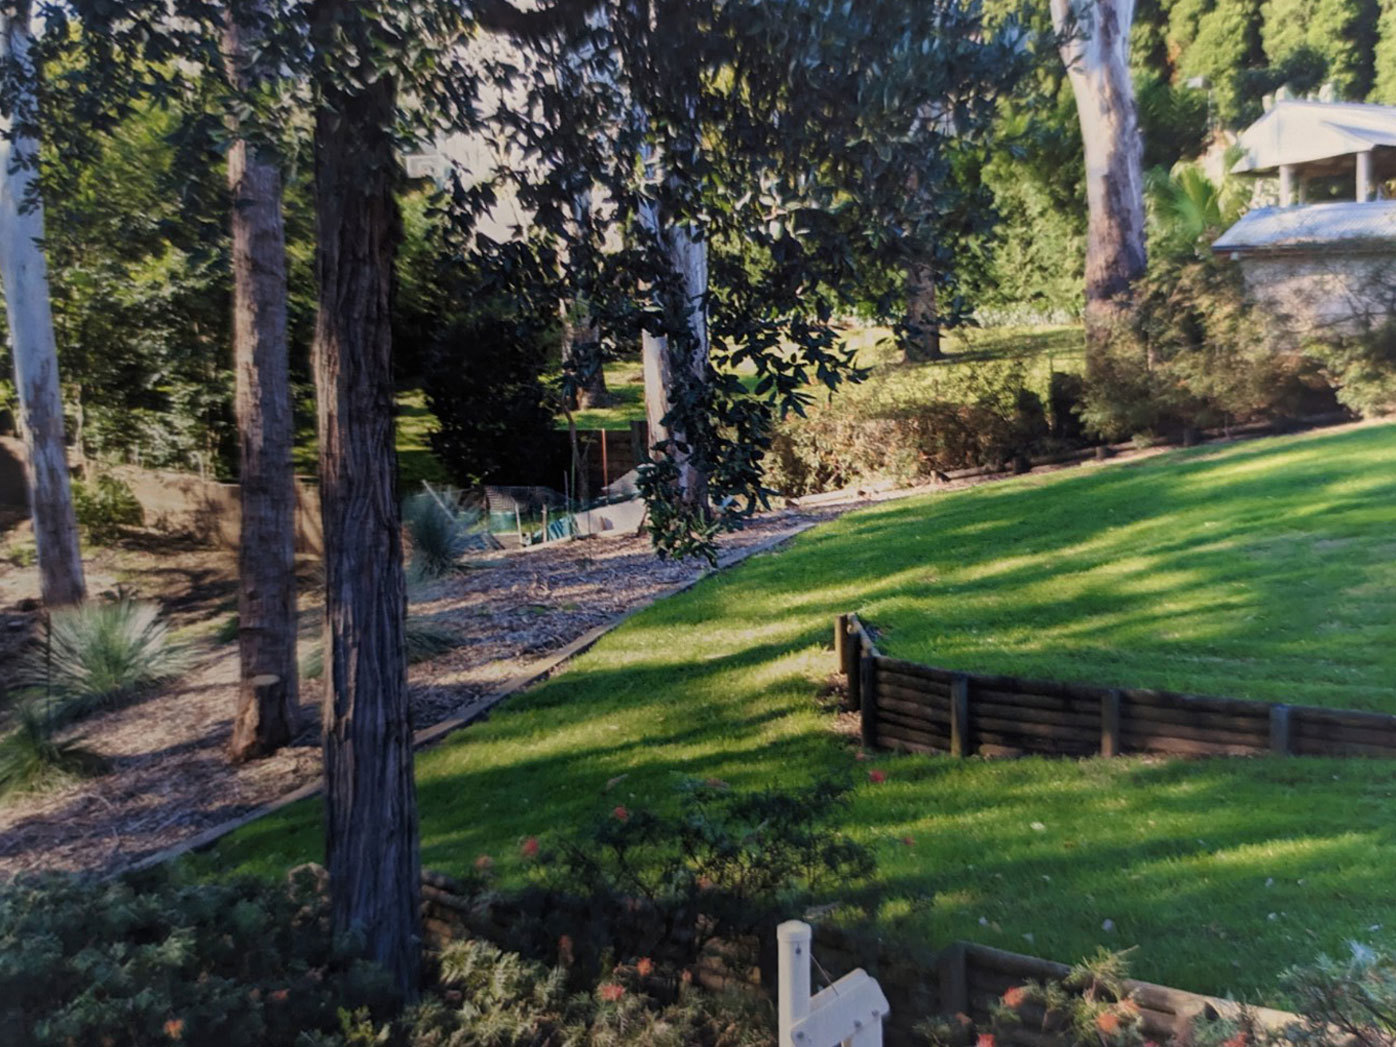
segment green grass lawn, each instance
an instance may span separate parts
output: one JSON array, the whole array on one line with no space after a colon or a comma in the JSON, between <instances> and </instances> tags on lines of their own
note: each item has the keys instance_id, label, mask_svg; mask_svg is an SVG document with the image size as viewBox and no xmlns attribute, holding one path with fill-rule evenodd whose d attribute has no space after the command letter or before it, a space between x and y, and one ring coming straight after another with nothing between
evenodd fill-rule
<instances>
[{"instance_id":1,"label":"green grass lawn","mask_svg":"<svg viewBox=\"0 0 1396 1047\"><path fill-rule=\"evenodd\" d=\"M1280 1002L1272 987L1280 970L1356 939L1396 947L1396 762L1296 759L959 761L915 756L878 757L888 781L875 785L816 697L834 661L828 647L833 614L854 609L882 628L890 652L952 666L1396 711L1396 539L1390 530L1396 493L1396 426L1378 426L1184 452L1129 464L1059 473L880 505L805 534L782 554L762 556L635 616L562 675L418 759L424 864L459 873L489 853L506 883L523 876L517 845L526 835L570 828L615 804L667 804L680 777L718 775L738 787L797 786L830 772L860 779L843 826L878 852L884 929L933 944L957 937L1069 961L1103 946L1132 947L1136 974L1179 987ZM275 874L320 852L320 806L309 802L246 827L195 867Z\"/></svg>"}]
</instances>

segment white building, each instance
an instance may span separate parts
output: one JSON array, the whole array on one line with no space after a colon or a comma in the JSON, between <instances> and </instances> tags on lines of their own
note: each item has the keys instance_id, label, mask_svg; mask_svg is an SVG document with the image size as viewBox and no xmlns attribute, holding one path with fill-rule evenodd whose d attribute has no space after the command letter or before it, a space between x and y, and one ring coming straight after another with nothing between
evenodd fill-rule
<instances>
[{"instance_id":1,"label":"white building","mask_svg":"<svg viewBox=\"0 0 1396 1047\"><path fill-rule=\"evenodd\" d=\"M1255 208L1213 243L1213 251L1240 264L1252 298L1300 335L1361 327L1391 316L1396 299L1391 277L1396 274L1396 200L1387 199L1386 185L1396 178L1396 106L1282 99L1239 137L1243 155L1232 172L1260 179L1278 179L1278 205Z\"/></svg>"}]
</instances>

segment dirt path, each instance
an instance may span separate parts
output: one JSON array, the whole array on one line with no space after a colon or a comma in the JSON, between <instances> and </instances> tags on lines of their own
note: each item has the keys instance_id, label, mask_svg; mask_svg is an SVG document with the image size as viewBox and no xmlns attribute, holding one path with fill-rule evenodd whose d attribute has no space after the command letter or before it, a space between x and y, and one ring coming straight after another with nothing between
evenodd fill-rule
<instances>
[{"instance_id":1,"label":"dirt path","mask_svg":"<svg viewBox=\"0 0 1396 1047\"><path fill-rule=\"evenodd\" d=\"M13 799L0 808L0 880L40 869L112 873L279 797L319 777L318 682L305 681L302 688L302 731L295 744L270 758L235 768L223 757L236 696L236 645L205 640L206 657L178 684L129 707L92 717L79 726L81 744L108 757L112 769L104 776ZM703 572L701 564L657 562L646 538L599 539L495 556L478 567L414 593L411 612L454 634L459 645L410 671L414 726L419 729L435 724L514 677L544 665L552 655L587 632ZM141 570L187 579L159 595L182 623L201 622L206 635L226 609L232 589L229 554L189 553L137 569L128 557L93 570L94 592L123 574L145 584L145 596L156 583ZM848 510L842 506L772 514L722 542L724 552L747 548ZM11 573L0 579L0 595L13 619L27 622L16 634L33 629L22 608L29 580ZM315 640L319 614L309 606L304 615L302 655Z\"/></svg>"}]
</instances>

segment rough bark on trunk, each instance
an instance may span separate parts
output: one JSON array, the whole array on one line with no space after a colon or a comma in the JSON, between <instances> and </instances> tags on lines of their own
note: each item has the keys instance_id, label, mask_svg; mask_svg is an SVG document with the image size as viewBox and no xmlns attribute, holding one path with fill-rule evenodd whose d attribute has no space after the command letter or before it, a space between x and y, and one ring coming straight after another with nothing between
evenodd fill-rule
<instances>
[{"instance_id":1,"label":"rough bark on trunk","mask_svg":"<svg viewBox=\"0 0 1396 1047\"><path fill-rule=\"evenodd\" d=\"M1093 340L1106 334L1128 304L1133 284L1146 270L1145 214L1143 196L1142 141L1129 62L1129 49L1134 0L1050 0L1054 25L1061 37L1061 51L1075 95L1083 140L1089 214L1085 275L1085 291L1088 334Z\"/></svg>"},{"instance_id":2,"label":"rough bark on trunk","mask_svg":"<svg viewBox=\"0 0 1396 1047\"><path fill-rule=\"evenodd\" d=\"M382 73L370 85L347 88L339 77L325 77L315 121L318 311L314 343L326 579L324 735L326 845L333 923L338 931L358 931L408 1000L416 996L420 961L418 829L404 643L405 586L396 475L391 347L391 304L394 261L402 232L394 190L397 163L390 133L396 109L396 82ZM325 39L335 39L340 21L351 16L349 0L316 0L315 17Z\"/></svg>"},{"instance_id":3,"label":"rough bark on trunk","mask_svg":"<svg viewBox=\"0 0 1396 1047\"><path fill-rule=\"evenodd\" d=\"M666 425L663 420L671 408L671 393L678 379L677 369L686 366L694 377L705 379L709 355L708 320L706 306L708 275L708 244L695 237L687 226L673 226L660 230L658 216L652 210L646 216L646 224L661 237L672 272L681 282L687 315L682 319L689 324L692 335L685 359L677 359L666 337L645 333L642 339L642 353L646 410L651 447L666 440L672 441L670 457L678 469L681 496L688 505L705 515L709 511L708 478L694 463L688 449L689 436L681 426Z\"/></svg>"},{"instance_id":4,"label":"rough bark on trunk","mask_svg":"<svg viewBox=\"0 0 1396 1047\"><path fill-rule=\"evenodd\" d=\"M928 267L916 266L907 271L907 339L904 348L904 360L909 363L939 360L944 358L941 343L941 331L937 303L937 292L934 274Z\"/></svg>"},{"instance_id":5,"label":"rough bark on trunk","mask_svg":"<svg viewBox=\"0 0 1396 1047\"><path fill-rule=\"evenodd\" d=\"M607 406L612 402L600 360L594 362L594 370L579 380L570 408L575 409L585 409ZM562 356L564 365L580 365L576 360L576 346L585 343L595 343L598 335L595 322L578 323L564 311L562 341Z\"/></svg>"},{"instance_id":6,"label":"rough bark on trunk","mask_svg":"<svg viewBox=\"0 0 1396 1047\"><path fill-rule=\"evenodd\" d=\"M234 276L234 357L240 453L239 637L240 689L229 754L236 762L264 756L289 743L294 733L298 693L297 636L294 553L296 495L292 460L293 426L287 339L287 285L281 173L277 165L261 158L253 144L241 138L234 140L228 155L228 178L232 199L232 257ZM224 53L230 79L240 90L256 81L246 66L257 26L239 21L238 14L261 17L263 0L247 0L244 12L230 4L224 35Z\"/></svg>"},{"instance_id":7,"label":"rough bark on trunk","mask_svg":"<svg viewBox=\"0 0 1396 1047\"><path fill-rule=\"evenodd\" d=\"M0 276L3 280L22 435L26 449L26 475L44 603L51 608L80 602L85 597L85 583L66 455L63 412L46 260L43 252L44 212L35 192L39 144L31 129L37 117L37 71L32 61L31 4L23 2L11 6L11 14L0 16L0 65L14 73L15 97L8 100L8 111L0 121Z\"/></svg>"}]
</instances>

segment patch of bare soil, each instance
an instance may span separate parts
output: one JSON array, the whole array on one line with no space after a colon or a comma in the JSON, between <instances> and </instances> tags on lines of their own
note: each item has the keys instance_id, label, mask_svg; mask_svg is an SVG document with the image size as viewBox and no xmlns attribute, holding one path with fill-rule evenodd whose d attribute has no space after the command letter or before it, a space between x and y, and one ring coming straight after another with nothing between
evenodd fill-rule
<instances>
[{"instance_id":1,"label":"patch of bare soil","mask_svg":"<svg viewBox=\"0 0 1396 1047\"><path fill-rule=\"evenodd\" d=\"M35 871L115 872L317 779L321 770L318 731L319 681L302 681L302 730L294 745L267 759L234 768L224 756L237 694L237 645L215 643L212 630L236 605L233 554L193 548L135 548L101 551L88 566L90 591L126 591L159 601L188 634L201 634L202 661L177 684L126 707L90 717L74 730L80 743L111 761L108 774L13 799L0 808L0 879ZM550 656L592 629L703 573L703 564L658 561L645 537L594 539L494 555L452 578L414 591L411 613L453 634L458 646L411 669L410 678L414 727L430 727L519 675L544 666ZM30 604L38 594L34 569L0 566L0 633L37 635L40 615ZM724 554L747 548L848 510L843 506L772 514L722 541ZM303 602L302 654L318 639L318 595L310 593ZM21 642L17 639L0 651L7 664ZM18 618L25 626L11 629L4 624Z\"/></svg>"}]
</instances>

